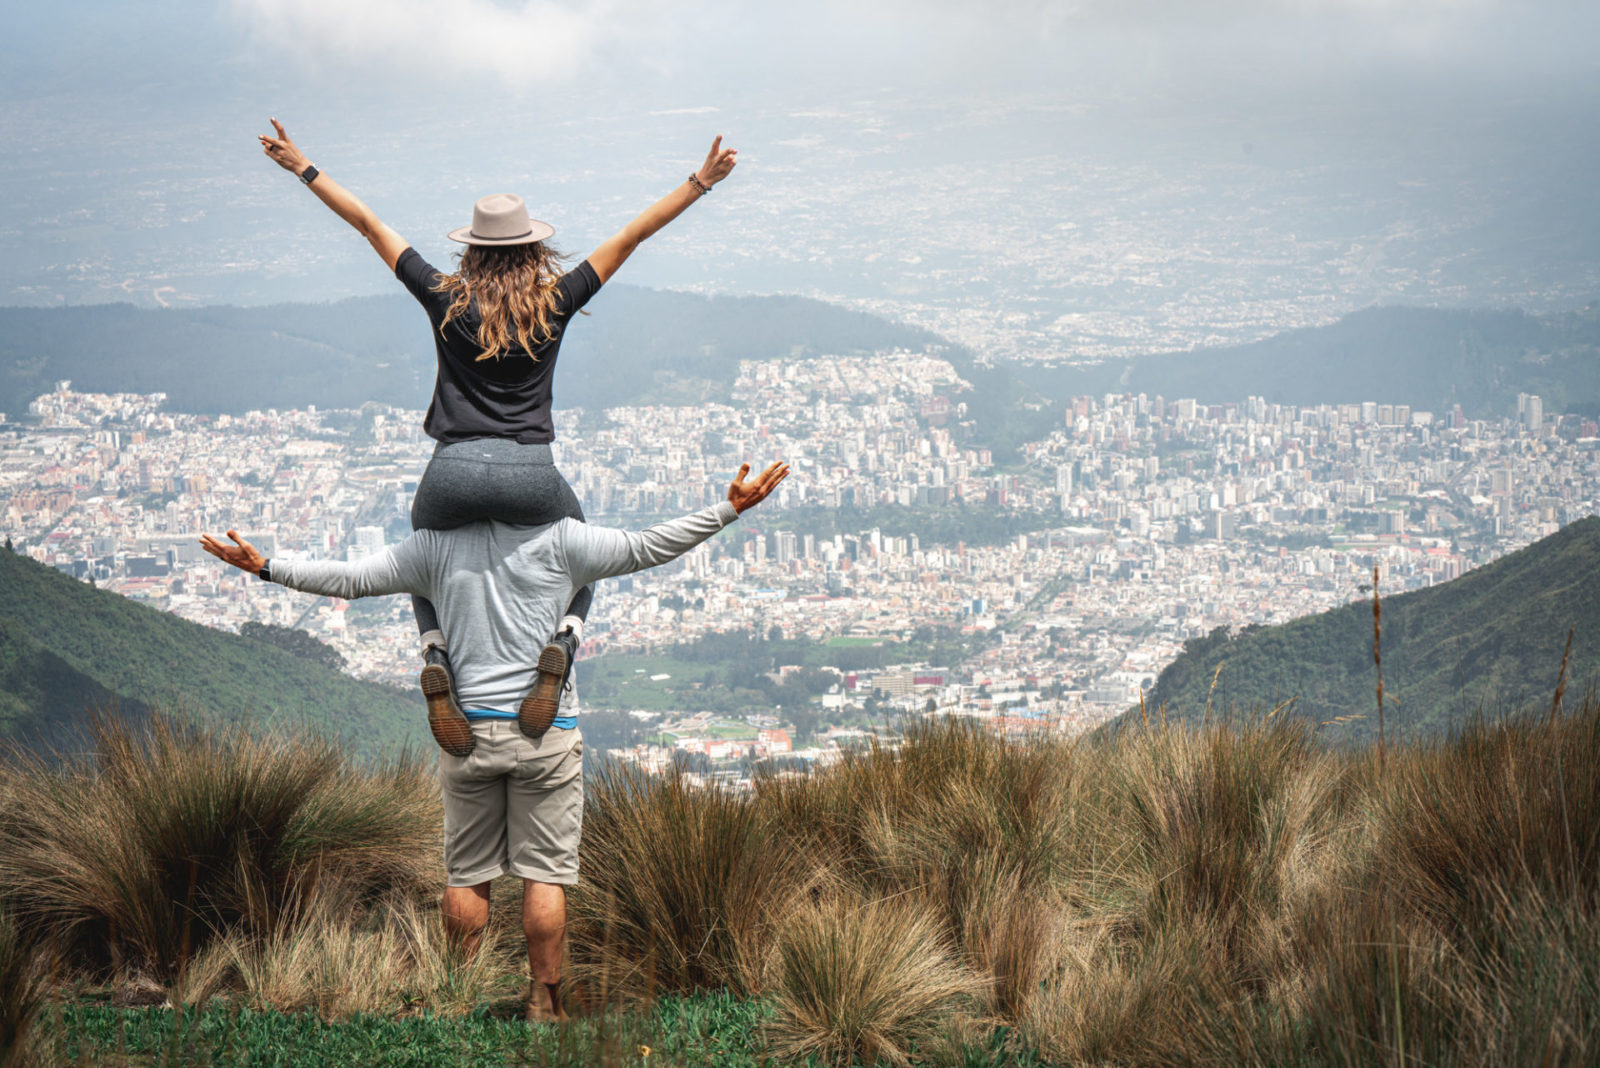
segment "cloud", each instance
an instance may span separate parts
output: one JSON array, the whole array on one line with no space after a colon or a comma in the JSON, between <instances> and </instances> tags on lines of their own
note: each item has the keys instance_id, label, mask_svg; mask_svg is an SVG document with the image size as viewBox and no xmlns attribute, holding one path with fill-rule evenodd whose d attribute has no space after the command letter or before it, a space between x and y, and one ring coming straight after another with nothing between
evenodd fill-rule
<instances>
[{"instance_id":1,"label":"cloud","mask_svg":"<svg viewBox=\"0 0 1600 1068\"><path fill-rule=\"evenodd\" d=\"M1129 84L1165 79L1225 77L1244 69L1279 71L1288 80L1348 73L1374 63L1417 73L1434 67L1502 72L1507 78L1596 66L1586 43L1599 25L1598 6L1565 0L999 0L981 7L966 0L817 0L805 6L751 4L720 0L223 0L249 33L253 49L277 62L296 61L330 81L364 75L383 87L482 83L521 93L548 86L586 84L603 93L652 81L684 94L780 85L881 84L895 80L978 83L1024 75L1043 85L1078 79L1091 89L1111 78Z\"/></svg>"},{"instance_id":2,"label":"cloud","mask_svg":"<svg viewBox=\"0 0 1600 1068\"><path fill-rule=\"evenodd\" d=\"M407 79L470 81L484 79L518 90L572 79L606 40L610 13L608 4L590 4L583 8L542 0L523 0L509 4L483 0L232 0L232 9L250 34L253 48L265 46L309 68L335 67L339 73L367 71Z\"/></svg>"}]
</instances>

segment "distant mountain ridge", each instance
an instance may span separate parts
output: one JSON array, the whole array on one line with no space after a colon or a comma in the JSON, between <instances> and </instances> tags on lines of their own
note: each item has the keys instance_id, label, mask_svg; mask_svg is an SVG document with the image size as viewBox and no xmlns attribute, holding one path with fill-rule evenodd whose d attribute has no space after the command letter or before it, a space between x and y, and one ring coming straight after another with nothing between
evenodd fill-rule
<instances>
[{"instance_id":1,"label":"distant mountain ridge","mask_svg":"<svg viewBox=\"0 0 1600 1068\"><path fill-rule=\"evenodd\" d=\"M0 410L15 418L26 413L28 403L63 378L88 392L168 393L171 410L206 414L270 408L355 407L370 401L421 409L429 404L436 364L428 319L414 300L403 293L320 304L146 310L123 304L46 308L0 307ZM558 407L603 407L647 403L698 403L727 397L739 360L926 347L953 348L925 330L801 297L712 297L615 285L605 287L589 306L590 315L575 318L561 352L556 391Z\"/></svg>"},{"instance_id":2,"label":"distant mountain ridge","mask_svg":"<svg viewBox=\"0 0 1600 1068\"><path fill-rule=\"evenodd\" d=\"M1382 598L1382 656L1388 730L1411 734L1444 732L1477 714L1548 706L1554 694L1569 629L1573 631L1566 692L1575 699L1600 677L1600 517L1587 517L1530 546L1436 587ZM1184 652L1162 671L1146 701L1146 715L1197 722L1208 716L1261 715L1293 699L1284 712L1324 723L1344 717L1357 717L1322 728L1333 738L1370 742L1377 735L1376 676L1373 660L1373 614L1370 599L1271 627L1249 628L1231 638L1224 629L1186 643ZM1139 720L1138 711L1121 716L1121 723Z\"/></svg>"},{"instance_id":3,"label":"distant mountain ridge","mask_svg":"<svg viewBox=\"0 0 1600 1068\"><path fill-rule=\"evenodd\" d=\"M1119 364L1025 372L1032 385L1053 397L1111 392L1142 392L1218 404L1257 395L1273 403L1308 405L1384 401L1443 414L1459 402L1468 418L1493 418L1514 413L1518 392L1540 394L1548 411L1600 415L1600 306L1560 315L1536 316L1523 312L1378 306L1351 313L1331 325L1288 331L1252 344L1143 356Z\"/></svg>"},{"instance_id":4,"label":"distant mountain ridge","mask_svg":"<svg viewBox=\"0 0 1600 1068\"><path fill-rule=\"evenodd\" d=\"M364 682L272 646L214 630L92 586L20 555L0 550L0 738L60 741L77 737L89 709L114 704L124 713L139 716L158 705L176 708L198 718L233 719L247 716L264 723L305 724L330 730L355 748L368 752L427 741L421 698L385 686Z\"/></svg>"},{"instance_id":5,"label":"distant mountain ridge","mask_svg":"<svg viewBox=\"0 0 1600 1068\"><path fill-rule=\"evenodd\" d=\"M1061 425L1060 405L1072 396L1134 391L1219 404L1258 394L1270 402L1303 405L1381 400L1443 415L1459 402L1469 418L1493 418L1513 413L1518 392L1541 394L1547 411L1600 417L1600 307L1548 317L1508 311L1373 307L1326 326L1289 331L1253 344L1150 355L1092 366L982 365L973 352L926 330L807 298L707 296L612 285L595 298L563 347L556 388L557 407L601 408L634 404L690 404L726 400L740 360L924 348L944 354L976 389L962 396L974 421L970 439L1003 455ZM370 401L422 409L429 401L435 364L426 317L407 295L399 294L319 304L143 310L128 304L0 308L0 409L14 419L61 378L92 392L166 392L172 410L205 414L265 408L356 407Z\"/></svg>"}]
</instances>

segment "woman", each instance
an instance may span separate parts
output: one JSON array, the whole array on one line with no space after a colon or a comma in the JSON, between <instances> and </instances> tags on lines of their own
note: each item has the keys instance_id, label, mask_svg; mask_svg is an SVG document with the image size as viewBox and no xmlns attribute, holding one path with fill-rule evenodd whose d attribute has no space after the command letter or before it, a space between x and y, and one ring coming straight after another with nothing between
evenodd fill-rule
<instances>
[{"instance_id":1,"label":"woman","mask_svg":"<svg viewBox=\"0 0 1600 1068\"><path fill-rule=\"evenodd\" d=\"M737 150L723 149L718 135L699 170L606 241L575 269L561 275L558 254L546 244L554 228L529 217L521 197L505 194L481 197L474 206L472 225L451 231L448 238L466 245L454 274L439 273L355 196L315 168L274 118L275 137L259 136L265 155L305 183L325 204L360 233L428 313L437 350L438 374L423 429L439 443L413 498L412 529L446 529L484 518L535 525L583 515L574 494L551 460L551 396L554 368L566 324L639 246L732 172ZM413 598L425 664L420 677L434 737L445 751L462 757L472 750L473 736L455 694L445 642L430 602ZM540 655L534 683L518 710L522 731L537 738L552 726L593 595L587 587L575 597L560 628Z\"/></svg>"}]
</instances>

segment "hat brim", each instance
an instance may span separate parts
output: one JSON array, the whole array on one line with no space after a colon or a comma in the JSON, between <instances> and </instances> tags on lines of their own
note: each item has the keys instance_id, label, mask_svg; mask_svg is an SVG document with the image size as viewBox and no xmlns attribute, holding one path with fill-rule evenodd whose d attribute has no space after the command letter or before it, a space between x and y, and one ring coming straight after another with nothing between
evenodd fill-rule
<instances>
[{"instance_id":1,"label":"hat brim","mask_svg":"<svg viewBox=\"0 0 1600 1068\"><path fill-rule=\"evenodd\" d=\"M469 245L490 246L509 246L534 243L548 239L556 232L551 224L538 220L530 220L531 228L528 233L508 238L491 238L474 235L470 225L450 231L447 236L449 240Z\"/></svg>"}]
</instances>

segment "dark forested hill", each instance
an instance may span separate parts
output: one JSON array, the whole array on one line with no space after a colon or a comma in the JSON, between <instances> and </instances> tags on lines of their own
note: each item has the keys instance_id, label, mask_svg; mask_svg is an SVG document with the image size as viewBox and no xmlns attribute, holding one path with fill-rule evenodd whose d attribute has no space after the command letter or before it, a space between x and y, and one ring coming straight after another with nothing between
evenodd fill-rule
<instances>
[{"instance_id":1,"label":"dark forested hill","mask_svg":"<svg viewBox=\"0 0 1600 1068\"><path fill-rule=\"evenodd\" d=\"M0 550L0 738L21 736L63 741L77 733L89 709L115 703L126 713L142 714L151 706L175 707L198 717L236 718L248 715L264 722L301 723L327 728L363 751L428 741L421 697L350 678L336 670L264 643L216 631L96 588L19 555Z\"/></svg>"},{"instance_id":2,"label":"dark forested hill","mask_svg":"<svg viewBox=\"0 0 1600 1068\"><path fill-rule=\"evenodd\" d=\"M1537 393L1545 399L1545 410L1600 415L1600 308L1539 318L1519 311L1477 311L1377 306L1352 314L1329 326L1290 331L1250 345L1151 355L1115 365L1032 374L1040 380L1034 384L1051 396L1127 391L1197 399L1214 403L1260 395L1270 402L1303 405L1378 400L1442 413L1458 402L1470 418L1490 418L1514 413L1517 392Z\"/></svg>"},{"instance_id":3,"label":"dark forested hill","mask_svg":"<svg viewBox=\"0 0 1600 1068\"><path fill-rule=\"evenodd\" d=\"M368 400L422 409L430 398L435 359L428 320L409 295L402 294L325 303L243 308L141 309L125 304L43 308L0 307L0 409L15 418L58 379L71 379L76 389L93 392L166 392L173 410L198 413L235 412L271 407L357 407ZM800 297L712 297L610 285L588 305L592 315L576 317L562 351L556 401L563 407L599 407L651 402L694 403L725 398L741 360L945 345L932 333Z\"/></svg>"},{"instance_id":4,"label":"dark forested hill","mask_svg":"<svg viewBox=\"0 0 1600 1068\"><path fill-rule=\"evenodd\" d=\"M1575 629L1568 672L1568 692L1577 695L1600 676L1600 516L1575 522L1546 539L1440 586L1382 599L1382 656L1389 730L1440 732L1481 710L1491 713L1550 704L1570 627ZM1259 715L1294 697L1292 712L1320 723L1342 717L1362 717L1328 728L1334 736L1363 742L1377 735L1372 605L1365 601L1277 626L1249 629L1231 638L1224 632L1193 640L1158 678L1149 706L1192 722L1211 714Z\"/></svg>"}]
</instances>

